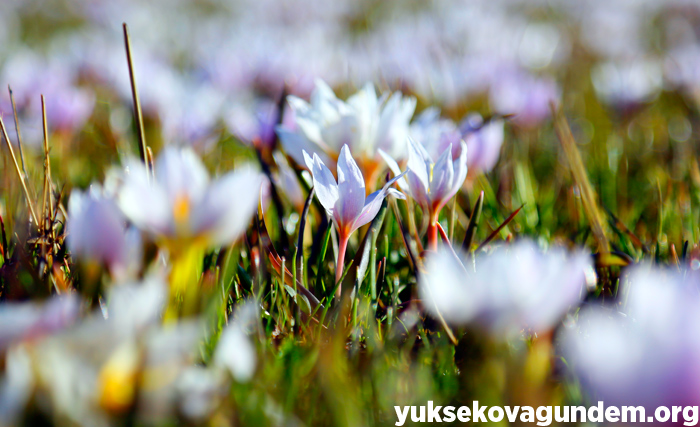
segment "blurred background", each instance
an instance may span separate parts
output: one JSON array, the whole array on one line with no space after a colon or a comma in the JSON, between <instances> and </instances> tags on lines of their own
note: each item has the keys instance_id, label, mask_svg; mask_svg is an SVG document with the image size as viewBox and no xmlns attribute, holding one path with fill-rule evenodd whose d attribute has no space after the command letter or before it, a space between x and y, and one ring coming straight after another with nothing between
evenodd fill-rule
<instances>
[{"instance_id":1,"label":"blurred background","mask_svg":"<svg viewBox=\"0 0 700 427\"><path fill-rule=\"evenodd\" d=\"M418 98L417 112L432 104L440 108L444 115L459 121L469 112L513 114L507 140L523 142L529 154L551 149L552 133L543 132L540 125L548 120L550 99L558 100L572 119L574 133L586 156L593 156L592 174L607 207L624 215L629 181L615 179L621 167L625 174L637 174L637 167L652 157L677 180L689 176L689 165L681 161L695 150L693 144L700 91L700 4L691 0L503 1L300 1L160 0L151 2L92 0L60 1L4 0L0 6L0 83L13 87L27 150L41 146L40 93L46 96L50 130L60 139L55 151L79 147L87 156L63 159L56 167L71 183L85 188L121 151L134 150L129 79L121 30L123 21L130 26L137 80L145 115L149 142L156 152L163 143L187 144L205 153L225 138L251 142L284 93L307 97L318 77L345 96L371 80L382 90L399 89ZM12 110L7 93L0 94L0 111L9 118Z\"/></svg>"},{"instance_id":2,"label":"blurred background","mask_svg":"<svg viewBox=\"0 0 700 427\"><path fill-rule=\"evenodd\" d=\"M289 93L308 99L318 78L326 81L342 99L372 81L382 94L394 89L417 98L416 116L429 107L438 107L444 117L460 122L476 111L486 118L506 115L505 134L495 168L471 173L450 212L450 235L463 236L478 194L484 191L483 218L473 242L484 242L493 231L497 241L528 235L543 246L564 242L570 246L595 248L578 189L551 122L550 101L559 105L568 119L587 172L609 224L611 250L630 262L646 259L696 270L700 267L700 169L697 162L700 121L700 5L697 0L484 0L480 1L264 0L0 0L0 109L12 143L16 143L13 111L6 85L11 86L19 118L28 178L38 190L44 178L40 94L45 96L51 143L50 161L57 193L64 197L95 182L106 182L105 173L120 160L138 153L122 24L128 24L148 143L156 155L168 144L194 147L214 176L230 170L241 161L286 164L277 150L273 162L258 153L272 154L275 142L273 127ZM221 378L196 364L178 396L179 415L203 423L245 425L360 425L394 422L393 404L479 400L492 403L586 403L575 381L567 382L550 334L536 337L525 330L516 344L491 341L479 331L467 331L453 347L437 324L412 308L415 274L410 270L401 227L392 219L378 244L387 274L383 319L370 312L362 340L349 344L344 330L325 341L294 328L287 298L265 301L265 312L248 315L266 326L256 341L260 357L254 381L221 386ZM98 359L100 370L109 350L95 351L112 336L86 324L66 341L56 340L37 346L36 355L52 357L56 365L45 364L55 408L65 396L92 402L84 407L64 402L86 426L94 424L94 392L59 387L90 365L81 361ZM24 196L3 144L0 211L9 239L29 244L19 213L24 211ZM207 253L205 282L261 281L253 265L254 247L241 245L240 256L223 257L225 250ZM281 189L288 202L267 219L274 241L294 240L305 194L292 170L285 170L296 187ZM197 354L189 359L208 364L213 351L210 342L191 332L159 331L168 336L149 347L158 363L179 357L182 347ZM621 266L597 264L598 281L583 304L616 306ZM10 271L21 285L18 299L39 300L54 292L31 273L40 269L26 263ZM22 357L5 357L4 391L20 403L0 399L0 411L21 406ZM141 409L158 422L170 408L145 391ZM211 396L224 394L236 405L211 416ZM229 310L244 300L241 293L216 316L217 328L228 322ZM38 326L60 324L65 314L59 306L47 320L36 314ZM0 315L0 336L17 324L16 315ZM233 258L228 276L214 272L220 260ZM124 320L142 308L123 303ZM323 237L320 219L305 231ZM145 256L159 263L154 245L146 246ZM627 348L620 348L620 366L627 365ZM628 365L629 378L637 378L638 365ZM308 266L321 272L323 255ZM653 319L663 338L667 324ZM26 425L39 425L39 416L25 419ZM662 318L678 306L666 303ZM228 350L245 347L234 339ZM694 359L685 366L696 372ZM567 315L563 328L574 323Z\"/></svg>"}]
</instances>

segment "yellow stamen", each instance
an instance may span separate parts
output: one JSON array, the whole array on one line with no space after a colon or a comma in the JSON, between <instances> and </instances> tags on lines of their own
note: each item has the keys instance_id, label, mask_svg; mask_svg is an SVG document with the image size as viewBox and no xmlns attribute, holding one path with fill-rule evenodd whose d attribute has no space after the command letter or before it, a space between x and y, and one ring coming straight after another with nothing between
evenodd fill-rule
<instances>
[{"instance_id":1,"label":"yellow stamen","mask_svg":"<svg viewBox=\"0 0 700 427\"><path fill-rule=\"evenodd\" d=\"M173 207L173 216L176 223L181 223L185 222L188 218L190 213L190 202L189 198L185 195L178 195L175 200Z\"/></svg>"},{"instance_id":2,"label":"yellow stamen","mask_svg":"<svg viewBox=\"0 0 700 427\"><path fill-rule=\"evenodd\" d=\"M108 411L113 412L122 412L128 409L131 405L135 396L136 383L139 360L138 350L134 343L126 343L118 348L110 357L102 368L99 374L99 401L101 406Z\"/></svg>"}]
</instances>

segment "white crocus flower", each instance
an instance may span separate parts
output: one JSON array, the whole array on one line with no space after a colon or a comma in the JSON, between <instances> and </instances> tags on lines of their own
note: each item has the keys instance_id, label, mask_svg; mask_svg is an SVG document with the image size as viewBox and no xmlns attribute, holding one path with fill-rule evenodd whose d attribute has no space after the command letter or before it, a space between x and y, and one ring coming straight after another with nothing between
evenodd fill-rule
<instances>
[{"instance_id":1,"label":"white crocus flower","mask_svg":"<svg viewBox=\"0 0 700 427\"><path fill-rule=\"evenodd\" d=\"M336 283L341 279L344 267L344 259L349 237L357 229L373 220L378 213L385 197L392 195L401 198L406 198L403 194L391 187L404 174L399 175L385 184L383 188L366 196L365 184L362 173L352 156L347 145L342 148L337 164L337 182L332 173L315 153L313 157L304 152L305 162L311 172L317 198L333 221L338 232L339 244L338 259L336 265ZM340 297L341 293L340 284L336 292L336 297Z\"/></svg>"},{"instance_id":2,"label":"white crocus flower","mask_svg":"<svg viewBox=\"0 0 700 427\"><path fill-rule=\"evenodd\" d=\"M467 147L465 141L460 141L459 157L453 159L453 144L449 144L435 161L422 145L409 138L408 170L405 179L399 179L399 186L410 195L421 207L429 219L428 242L430 250L437 250L437 226L439 214L444 205L454 196L461 187L467 176ZM382 155L392 171L397 176L400 172L399 164L390 156L382 151Z\"/></svg>"},{"instance_id":3,"label":"white crocus flower","mask_svg":"<svg viewBox=\"0 0 700 427\"><path fill-rule=\"evenodd\" d=\"M332 90L322 81L318 80L309 103L292 95L288 101L295 116L295 127L277 126L277 132L285 151L300 165L306 164L302 153L317 154L323 163L332 167L338 157L343 146L347 144L363 173L368 187L372 186L380 171L381 159L378 150L382 150L397 158L404 158L407 152L406 138L408 134L409 123L415 109L416 101L414 97L404 97L399 91L392 94L386 93L378 97L373 84L369 82L359 91L344 101L338 99Z\"/></svg>"},{"instance_id":4,"label":"white crocus flower","mask_svg":"<svg viewBox=\"0 0 700 427\"><path fill-rule=\"evenodd\" d=\"M443 250L429 255L426 264L426 273L420 276L419 293L427 311L437 316L441 314L448 323L459 325L468 324L482 328L496 335L507 335L527 328L534 332L546 332L555 326L570 307L578 305L585 293L587 273L593 267L590 255L581 250L570 253L559 247L553 247L543 253L532 240L520 240L513 244L498 247L492 254L478 254L473 263L464 257L457 259L451 251Z\"/></svg>"},{"instance_id":5,"label":"white crocus flower","mask_svg":"<svg viewBox=\"0 0 700 427\"><path fill-rule=\"evenodd\" d=\"M190 148L166 147L156 161L154 179L150 178L144 165L136 161L129 162L117 195L118 205L129 220L139 228L163 241L188 244L194 242L209 248L228 244L236 240L245 230L258 204L259 189L263 181L262 175L250 169L244 169L232 172L212 181L201 161Z\"/></svg>"}]
</instances>

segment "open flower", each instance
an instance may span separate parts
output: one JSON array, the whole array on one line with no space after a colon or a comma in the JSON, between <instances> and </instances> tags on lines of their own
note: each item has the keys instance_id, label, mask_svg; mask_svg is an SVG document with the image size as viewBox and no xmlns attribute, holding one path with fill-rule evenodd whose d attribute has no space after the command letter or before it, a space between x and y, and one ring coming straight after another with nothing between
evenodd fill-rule
<instances>
[{"instance_id":1,"label":"open flower","mask_svg":"<svg viewBox=\"0 0 700 427\"><path fill-rule=\"evenodd\" d=\"M331 88L318 79L310 103L291 95L288 101L294 113L296 127L281 126L276 129L281 142L286 152L300 164L306 163L302 152L317 154L323 162L332 165L338 157L341 148L347 145L358 162L368 186L374 183L380 171L381 159L378 148L397 158L404 158L407 150L406 143L409 122L415 109L416 101L414 97L405 97L399 92L378 97L373 84L368 83L361 90L344 101L337 99Z\"/></svg>"},{"instance_id":2,"label":"open flower","mask_svg":"<svg viewBox=\"0 0 700 427\"><path fill-rule=\"evenodd\" d=\"M700 341L697 332L700 327L700 300L697 293L697 274L691 271L684 273L667 269L643 265L632 267L626 280L622 279L620 303L609 307L593 306L581 310L577 322L561 332L561 341L564 358L587 394L610 405L644 406L649 414L659 406L696 405L700 398Z\"/></svg>"},{"instance_id":3,"label":"open flower","mask_svg":"<svg viewBox=\"0 0 700 427\"><path fill-rule=\"evenodd\" d=\"M464 141L459 142L459 158L453 159L453 147L450 142L435 162L431 156L422 145L409 138L409 144L408 169L405 182L400 179L399 184L403 190L408 192L411 196L422 208L429 218L428 240L431 250L437 250L437 225L439 214L442 208L459 190L467 176L467 147ZM399 172L398 163L388 155L383 153L384 159L395 174Z\"/></svg>"},{"instance_id":4,"label":"open flower","mask_svg":"<svg viewBox=\"0 0 700 427\"><path fill-rule=\"evenodd\" d=\"M590 277L592 265L590 256L582 251L570 253L560 247L552 247L546 253L541 251L532 240L520 240L513 244L501 246L491 254L479 253L473 263L466 261L466 256L459 260L449 251L445 250L429 255L426 262L426 274L419 277L419 293L427 311L437 316L442 315L447 322L459 325L471 324L496 335L507 335L528 328L534 332L545 332L553 328L570 307L578 304L584 294L587 281Z\"/></svg>"},{"instance_id":5,"label":"open flower","mask_svg":"<svg viewBox=\"0 0 700 427\"><path fill-rule=\"evenodd\" d=\"M451 143L453 160L461 155L461 146L460 141L464 140L467 146L469 155L467 159L467 165L470 172L478 171L487 172L493 169L499 157L500 151L504 138L504 119L493 119L485 122L482 116L477 113L470 114L462 120L459 126L451 120L440 116L440 109L430 107L421 112L412 123L410 129L411 138L420 143L431 157L438 158Z\"/></svg>"},{"instance_id":6,"label":"open flower","mask_svg":"<svg viewBox=\"0 0 700 427\"><path fill-rule=\"evenodd\" d=\"M245 230L257 206L260 187L263 181L261 174L248 169L231 172L211 182L204 166L195 153L189 148L166 147L156 161L154 179L150 179L145 166L137 161L130 161L117 196L118 204L128 219L139 228L167 243L185 244L196 243L200 246L213 247L229 244L237 239Z\"/></svg>"},{"instance_id":7,"label":"open flower","mask_svg":"<svg viewBox=\"0 0 700 427\"><path fill-rule=\"evenodd\" d=\"M342 276L344 265L344 258L349 237L355 230L371 221L378 213L385 197L391 194L403 199L403 194L390 186L403 175L399 175L384 185L382 189L374 192L365 197L365 184L362 173L352 156L347 145L344 145L341 150L337 165L338 182L317 154L312 157L304 151L305 162L312 174L316 196L321 204L332 218L339 235L339 249L336 270L336 283ZM341 289L338 285L336 297L340 297Z\"/></svg>"}]
</instances>

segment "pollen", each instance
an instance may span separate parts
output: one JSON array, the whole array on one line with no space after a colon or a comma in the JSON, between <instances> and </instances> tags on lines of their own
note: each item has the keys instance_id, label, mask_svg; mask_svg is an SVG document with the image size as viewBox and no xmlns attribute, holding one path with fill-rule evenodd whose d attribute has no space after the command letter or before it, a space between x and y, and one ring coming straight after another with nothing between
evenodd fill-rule
<instances>
[{"instance_id":1,"label":"pollen","mask_svg":"<svg viewBox=\"0 0 700 427\"><path fill-rule=\"evenodd\" d=\"M173 216L176 223L182 223L186 221L190 214L191 206L189 198L185 195L178 195L175 200L173 207Z\"/></svg>"}]
</instances>

